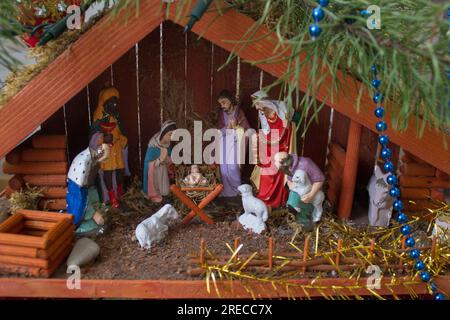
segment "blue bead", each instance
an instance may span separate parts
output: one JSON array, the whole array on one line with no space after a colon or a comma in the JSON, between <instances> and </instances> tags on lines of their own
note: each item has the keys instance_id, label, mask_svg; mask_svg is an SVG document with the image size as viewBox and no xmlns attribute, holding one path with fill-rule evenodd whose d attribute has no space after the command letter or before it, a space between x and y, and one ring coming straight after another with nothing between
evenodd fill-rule
<instances>
[{"instance_id":1,"label":"blue bead","mask_svg":"<svg viewBox=\"0 0 450 320\"><path fill-rule=\"evenodd\" d=\"M394 210L399 211L401 211L404 207L403 202L400 200L395 200L393 204L393 206Z\"/></svg>"},{"instance_id":2,"label":"blue bead","mask_svg":"<svg viewBox=\"0 0 450 320\"><path fill-rule=\"evenodd\" d=\"M314 25L310 25L309 30L309 34L310 32L311 37L315 38L319 36L321 34L322 30L320 26L316 24L312 24Z\"/></svg>"},{"instance_id":3,"label":"blue bead","mask_svg":"<svg viewBox=\"0 0 450 320\"><path fill-rule=\"evenodd\" d=\"M415 241L412 237L408 237L405 242L405 244L409 247L413 247L415 245Z\"/></svg>"},{"instance_id":4,"label":"blue bead","mask_svg":"<svg viewBox=\"0 0 450 320\"><path fill-rule=\"evenodd\" d=\"M436 289L438 289L436 284L434 283L436 282L430 282L430 289L434 292L438 290Z\"/></svg>"},{"instance_id":5,"label":"blue bead","mask_svg":"<svg viewBox=\"0 0 450 320\"><path fill-rule=\"evenodd\" d=\"M382 132L386 130L387 129L387 125L386 122L382 121L378 121L380 122L377 122L376 127L377 131Z\"/></svg>"},{"instance_id":6,"label":"blue bead","mask_svg":"<svg viewBox=\"0 0 450 320\"><path fill-rule=\"evenodd\" d=\"M377 71L376 67L373 63L370 68L372 72L376 73Z\"/></svg>"},{"instance_id":7,"label":"blue bead","mask_svg":"<svg viewBox=\"0 0 450 320\"><path fill-rule=\"evenodd\" d=\"M329 0L319 0L318 2L320 6L326 7L329 3Z\"/></svg>"},{"instance_id":8,"label":"blue bead","mask_svg":"<svg viewBox=\"0 0 450 320\"><path fill-rule=\"evenodd\" d=\"M390 185L396 185L397 183L397 177L395 175L391 174L387 177L386 182Z\"/></svg>"},{"instance_id":9,"label":"blue bead","mask_svg":"<svg viewBox=\"0 0 450 320\"><path fill-rule=\"evenodd\" d=\"M442 293L437 293L435 296L435 300L445 300L445 295Z\"/></svg>"},{"instance_id":10,"label":"blue bead","mask_svg":"<svg viewBox=\"0 0 450 320\"><path fill-rule=\"evenodd\" d=\"M379 107L375 109L375 116L379 118L383 118L384 116L384 109L383 107Z\"/></svg>"},{"instance_id":11,"label":"blue bead","mask_svg":"<svg viewBox=\"0 0 450 320\"><path fill-rule=\"evenodd\" d=\"M421 271L423 272L420 272L420 279L421 277L422 281L427 282L431 279L431 277L429 273L430 272L425 271Z\"/></svg>"},{"instance_id":12,"label":"blue bead","mask_svg":"<svg viewBox=\"0 0 450 320\"><path fill-rule=\"evenodd\" d=\"M401 233L406 236L407 234L408 236L411 232L411 227L409 225L405 225L401 227Z\"/></svg>"},{"instance_id":13,"label":"blue bead","mask_svg":"<svg viewBox=\"0 0 450 320\"><path fill-rule=\"evenodd\" d=\"M398 187L394 187L390 189L389 192L390 196L393 197L399 197L400 195L400 189Z\"/></svg>"},{"instance_id":14,"label":"blue bead","mask_svg":"<svg viewBox=\"0 0 450 320\"><path fill-rule=\"evenodd\" d=\"M384 100L384 95L379 92L376 92L376 93L373 98L373 101L376 103L382 103Z\"/></svg>"},{"instance_id":15,"label":"blue bead","mask_svg":"<svg viewBox=\"0 0 450 320\"><path fill-rule=\"evenodd\" d=\"M389 137L385 135L380 135L378 139L378 140L380 144L385 146L386 145L389 143ZM378 123L377 125L377 130L378 128Z\"/></svg>"},{"instance_id":16,"label":"blue bead","mask_svg":"<svg viewBox=\"0 0 450 320\"><path fill-rule=\"evenodd\" d=\"M410 253L411 258L416 259L418 259L420 255L420 250L416 249L412 249Z\"/></svg>"},{"instance_id":17,"label":"blue bead","mask_svg":"<svg viewBox=\"0 0 450 320\"><path fill-rule=\"evenodd\" d=\"M318 8L313 9L312 13L313 19L317 22L321 21L324 18L325 14L324 10L322 8L318 7Z\"/></svg>"},{"instance_id":18,"label":"blue bead","mask_svg":"<svg viewBox=\"0 0 450 320\"><path fill-rule=\"evenodd\" d=\"M385 147L384 147L381 152L381 156L383 160L388 160L390 159L392 155L392 151L389 148Z\"/></svg>"},{"instance_id":19,"label":"blue bead","mask_svg":"<svg viewBox=\"0 0 450 320\"><path fill-rule=\"evenodd\" d=\"M397 222L402 223L406 223L408 220L408 218L406 214L401 212L400 211L396 217Z\"/></svg>"},{"instance_id":20,"label":"blue bead","mask_svg":"<svg viewBox=\"0 0 450 320\"><path fill-rule=\"evenodd\" d=\"M371 13L369 11L365 9L366 10L361 10L360 13L361 16L365 16Z\"/></svg>"},{"instance_id":21,"label":"blue bead","mask_svg":"<svg viewBox=\"0 0 450 320\"><path fill-rule=\"evenodd\" d=\"M377 79L373 79L375 80L372 80L372 86L377 89L379 88L381 84L381 80Z\"/></svg>"},{"instance_id":22,"label":"blue bead","mask_svg":"<svg viewBox=\"0 0 450 320\"><path fill-rule=\"evenodd\" d=\"M417 270L423 270L425 267L425 263L424 265L423 261L420 260L416 262L414 266Z\"/></svg>"},{"instance_id":23,"label":"blue bead","mask_svg":"<svg viewBox=\"0 0 450 320\"><path fill-rule=\"evenodd\" d=\"M383 168L385 172L389 172L391 173L395 171L395 167L391 161L388 161L384 163Z\"/></svg>"}]
</instances>

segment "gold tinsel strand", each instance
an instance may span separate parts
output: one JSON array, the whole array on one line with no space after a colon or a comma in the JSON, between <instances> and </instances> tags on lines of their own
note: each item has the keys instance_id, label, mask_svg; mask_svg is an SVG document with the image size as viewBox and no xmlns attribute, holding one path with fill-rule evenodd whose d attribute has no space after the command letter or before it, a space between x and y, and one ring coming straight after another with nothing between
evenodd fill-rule
<instances>
[{"instance_id":1,"label":"gold tinsel strand","mask_svg":"<svg viewBox=\"0 0 450 320\"><path fill-rule=\"evenodd\" d=\"M316 232L314 241L310 241L311 249L317 248L313 259L324 258L328 261L330 266L335 266L338 277L353 279L359 284L349 286L325 286L316 284L317 280L325 278L322 273L314 273L315 278L311 280L309 285L299 285L292 280L311 277L310 273L303 273L300 266L298 271L283 271L283 266L287 265L292 261L299 261L298 257L293 258L281 256L274 253L273 260L275 266L273 270L253 271L249 263L260 255L256 251L248 257L233 259L237 252L226 242L232 257L223 265L208 264L208 258L203 267L207 272L207 282L211 279L215 283L214 273L220 273L221 278L227 279L232 284L235 279L245 286L246 281L252 280L263 283L271 282L274 292L278 293L283 287L289 298L293 288L300 288L305 298L310 298L310 290L319 291L324 299L345 299L349 297L342 292L349 289L357 299L362 299L361 295L356 295L353 290L366 289L374 296L379 299L384 299L376 291L358 283L369 265L378 265L383 271L382 277L391 277L391 282L383 285L391 292L394 299L400 299L395 293L394 287L403 286L409 293L412 299L419 297L411 285L422 284L417 272L413 267L413 262L408 258L409 248L401 252L400 241L402 236L398 236L398 230L401 226L396 224L390 228L378 228L368 227L363 230L349 223L334 220L331 216L327 216L316 228L321 230ZM430 226L428 222L415 217L409 223L414 230L413 234L420 244L417 248L421 249L423 259L429 266L430 273L433 277L444 274L448 271L450 252L450 246L448 241L439 242L434 251L434 258L431 248L431 239L427 234L423 235L423 229L430 230ZM337 254L341 254L341 259L349 258L358 259L359 263L352 272L340 269L343 264L337 266L335 261ZM443 203L441 208L429 212L436 217L450 214L450 206ZM290 245L295 249L294 253L302 253L300 242L291 241ZM337 247L338 239L343 239L343 245L338 251ZM212 253L208 252L212 261L220 261ZM370 248L371 240L376 240L372 252ZM335 293L334 297L324 293L331 290ZM398 277L401 273L403 282ZM401 260L403 265L398 265Z\"/></svg>"}]
</instances>

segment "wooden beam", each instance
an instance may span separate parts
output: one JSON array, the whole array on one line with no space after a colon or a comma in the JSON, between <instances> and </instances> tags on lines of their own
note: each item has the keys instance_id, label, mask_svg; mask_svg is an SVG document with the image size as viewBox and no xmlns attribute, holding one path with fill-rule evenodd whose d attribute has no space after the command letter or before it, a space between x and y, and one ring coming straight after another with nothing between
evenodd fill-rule
<instances>
[{"instance_id":1,"label":"wooden beam","mask_svg":"<svg viewBox=\"0 0 450 320\"><path fill-rule=\"evenodd\" d=\"M264 60L280 52L274 52L274 48L277 47L277 37L275 33L269 31L265 26L259 26L253 38L261 40L249 43L244 47L242 43L243 37L255 23L251 18L232 9L224 9L223 4L221 10L222 15L218 17L218 10L215 6L220 2L214 2L201 20L196 23L192 31L219 46L229 51L235 51L240 58L248 62ZM388 113L386 120L389 125L386 134L390 136L391 141L446 173L450 173L450 151L444 147L445 143L450 147L450 136L429 128L425 129L423 136L419 139L416 128L421 127L421 122L417 123L415 117L411 117L407 129L403 132L393 130L391 125L392 119ZM347 83L347 90L340 90L335 94L333 103L328 99L327 104L352 120L376 132L375 125L378 119L373 115L373 102L368 92L367 88L347 74L338 71L336 76L343 83ZM283 76L288 67L288 61L276 63L269 63L256 65L261 69L277 77ZM177 16L184 17L176 21L177 14L173 5L168 18L183 26L187 25L190 9L187 5L183 12ZM318 101L324 101L328 95L328 90L332 85L332 77L328 76L320 88L316 88ZM300 74L299 87L301 91L306 92L309 76L307 71ZM360 102L361 108L359 112L355 108L359 93L362 89L363 91ZM386 101L387 110L392 110L393 102ZM300 60L306 60L306 54L300 54ZM289 51L279 57L287 57Z\"/></svg>"},{"instance_id":2,"label":"wooden beam","mask_svg":"<svg viewBox=\"0 0 450 320\"><path fill-rule=\"evenodd\" d=\"M59 298L132 298L147 299L206 298L217 298L215 291L207 292L205 280L97 280L91 279L81 280L81 288L71 290L67 288L67 279L35 279L13 278L0 278L0 297ZM245 285L252 290L247 290L241 282L237 281L233 282L231 291L229 281L216 281L222 298L252 298L251 291L257 296L263 298L294 297L306 297L305 293L301 288L289 287L289 295L284 289L274 290L271 283L250 281ZM365 288L368 279L362 277L359 282L353 279L345 279L327 278L315 280L314 285L327 287L329 288L320 290L325 294L331 296L342 294L350 296L369 296L373 295ZM392 291L399 295L409 295L407 288L401 284L409 280L408 286L418 294L429 294L425 284L419 280L415 282L410 279L400 279L390 286L391 278L382 278L380 289L375 290L379 295L392 296ZM448 293L450 281L450 276L442 276L434 279L440 290ZM308 294L312 297L321 297L321 292L316 289L307 289ZM310 285L311 280L304 279L291 281L296 285ZM353 284L361 288L337 290L331 287L352 286Z\"/></svg>"},{"instance_id":3,"label":"wooden beam","mask_svg":"<svg viewBox=\"0 0 450 320\"><path fill-rule=\"evenodd\" d=\"M54 113L137 43L153 30L158 27L163 20L161 0L147 0L140 2L139 16L137 18L134 12L123 12L113 19L108 16L105 17L83 35L46 68L25 86L22 90L0 109L0 159L11 150ZM125 22L125 14L129 14L129 18Z\"/></svg>"},{"instance_id":4,"label":"wooden beam","mask_svg":"<svg viewBox=\"0 0 450 320\"><path fill-rule=\"evenodd\" d=\"M338 212L339 217L343 219L348 219L351 215L355 188L358 168L359 153L361 137L362 127L358 122L351 121L348 135L346 155L342 179L339 203Z\"/></svg>"}]
</instances>

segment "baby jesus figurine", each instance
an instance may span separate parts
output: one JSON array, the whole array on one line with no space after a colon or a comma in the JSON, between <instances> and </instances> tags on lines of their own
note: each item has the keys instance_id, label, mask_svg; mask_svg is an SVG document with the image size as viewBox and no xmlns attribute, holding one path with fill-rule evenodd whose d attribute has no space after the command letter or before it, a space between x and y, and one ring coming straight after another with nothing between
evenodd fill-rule
<instances>
[{"instance_id":1,"label":"baby jesus figurine","mask_svg":"<svg viewBox=\"0 0 450 320\"><path fill-rule=\"evenodd\" d=\"M184 183L189 187L193 187L201 185L203 186L208 184L208 182L206 178L200 173L198 165L192 165L191 168L191 173L187 176L184 179Z\"/></svg>"}]
</instances>

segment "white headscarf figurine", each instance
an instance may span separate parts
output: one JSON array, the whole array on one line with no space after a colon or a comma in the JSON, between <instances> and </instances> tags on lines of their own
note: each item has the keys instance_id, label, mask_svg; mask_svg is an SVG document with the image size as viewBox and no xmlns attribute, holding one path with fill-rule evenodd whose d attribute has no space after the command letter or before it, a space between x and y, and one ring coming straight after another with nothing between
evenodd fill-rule
<instances>
[{"instance_id":1,"label":"white headscarf figurine","mask_svg":"<svg viewBox=\"0 0 450 320\"><path fill-rule=\"evenodd\" d=\"M269 108L275 111L282 121L284 127L288 127L288 123L292 118L293 114L284 101L272 100L268 100L268 94L263 90L259 90L251 95L251 96L255 103L257 102L265 107ZM267 119L262 110L258 112L262 130L266 135L270 132L270 128Z\"/></svg>"},{"instance_id":2,"label":"white headscarf figurine","mask_svg":"<svg viewBox=\"0 0 450 320\"><path fill-rule=\"evenodd\" d=\"M170 150L169 152L171 134L176 128L175 122L168 120L162 124L160 131L157 133L150 139L144 161L143 180L143 192L154 202L162 202L162 196L165 196L169 194L169 186L170 184L168 170L168 166L170 163Z\"/></svg>"}]
</instances>

